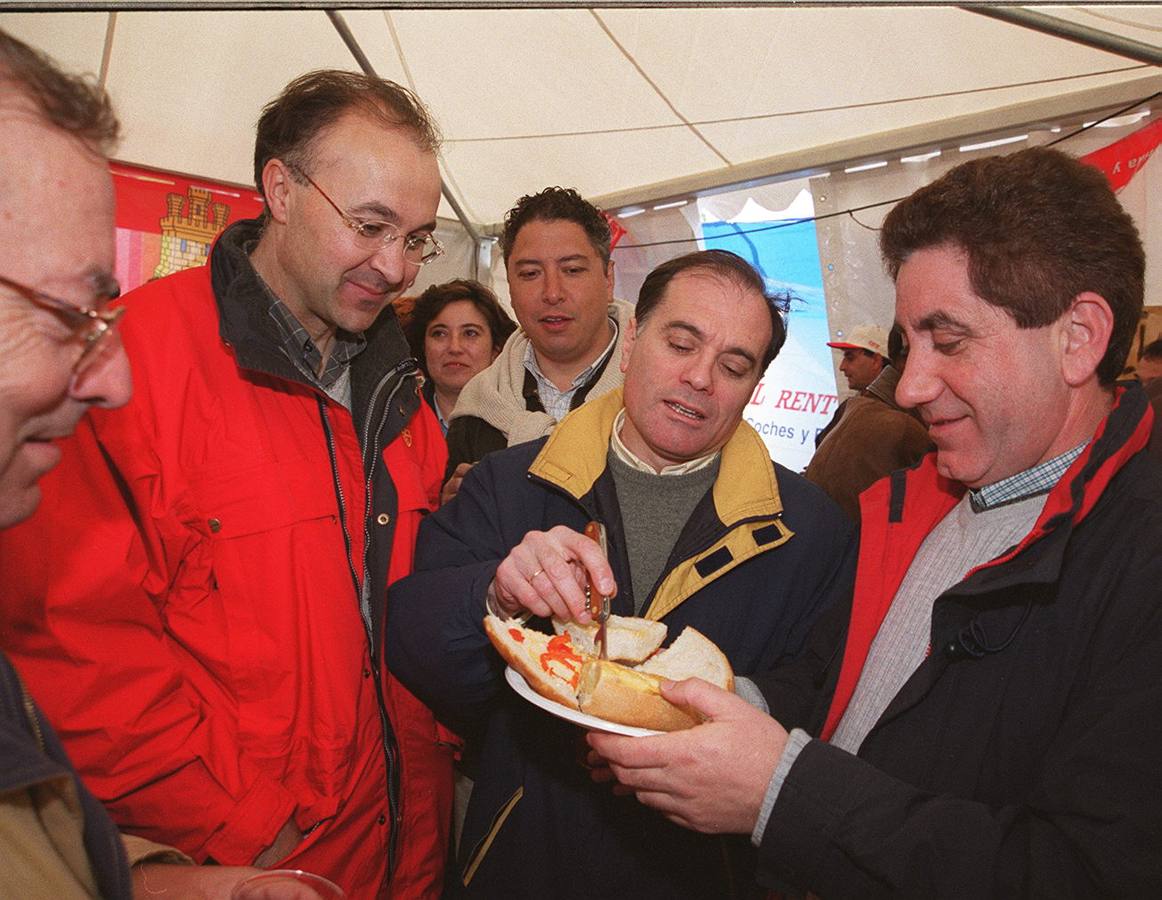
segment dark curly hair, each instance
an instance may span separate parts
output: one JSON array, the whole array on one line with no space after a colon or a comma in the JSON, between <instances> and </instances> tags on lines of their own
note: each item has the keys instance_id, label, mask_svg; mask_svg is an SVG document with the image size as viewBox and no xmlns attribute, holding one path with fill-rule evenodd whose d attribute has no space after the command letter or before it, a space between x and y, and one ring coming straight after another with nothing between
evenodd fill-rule
<instances>
[{"instance_id":1,"label":"dark curly hair","mask_svg":"<svg viewBox=\"0 0 1162 900\"><path fill-rule=\"evenodd\" d=\"M415 301L407 318L404 330L413 355L417 358L425 374L429 374L425 354L425 337L428 326L448 304L459 301L469 301L481 312L489 329L493 348L498 351L516 328L516 324L501 306L496 296L489 288L477 281L469 279L458 279L445 283L428 287Z\"/></svg>"},{"instance_id":2,"label":"dark curly hair","mask_svg":"<svg viewBox=\"0 0 1162 900\"><path fill-rule=\"evenodd\" d=\"M441 140L437 126L421 100L408 89L391 81L358 73L336 70L316 70L300 76L289 83L278 96L264 107L257 124L254 157L254 174L257 191L263 192L262 173L268 161L275 158L284 160L296 178L312 169L312 152L315 138L349 111L359 111L390 127L409 131L421 148L435 152Z\"/></svg>"},{"instance_id":3,"label":"dark curly hair","mask_svg":"<svg viewBox=\"0 0 1162 900\"><path fill-rule=\"evenodd\" d=\"M609 224L600 210L584 199L574 189L555 186L546 188L535 194L522 196L506 215L500 241L505 261L507 262L517 235L522 227L531 221L570 221L582 228L607 270L610 258L612 237Z\"/></svg>"},{"instance_id":4,"label":"dark curly hair","mask_svg":"<svg viewBox=\"0 0 1162 900\"><path fill-rule=\"evenodd\" d=\"M1096 371L1101 384L1110 385L1117 379L1128 356L1143 305L1145 257L1137 229L1117 199L1104 175L1097 169L1054 149L1032 148L1010 155L984 158L963 163L899 203L886 217L880 239L882 255L893 280L912 252L942 245L957 246L967 254L969 279L975 293L990 304L1004 309L1021 329L1046 326L1060 318L1078 294L1088 291L1101 295L1115 316L1109 346Z\"/></svg>"},{"instance_id":5,"label":"dark curly hair","mask_svg":"<svg viewBox=\"0 0 1162 900\"><path fill-rule=\"evenodd\" d=\"M0 90L6 92L13 88L31 100L39 114L55 126L78 137L105 156L112 151L119 137L120 127L109 98L105 91L85 78L66 74L46 55L0 30Z\"/></svg>"}]
</instances>

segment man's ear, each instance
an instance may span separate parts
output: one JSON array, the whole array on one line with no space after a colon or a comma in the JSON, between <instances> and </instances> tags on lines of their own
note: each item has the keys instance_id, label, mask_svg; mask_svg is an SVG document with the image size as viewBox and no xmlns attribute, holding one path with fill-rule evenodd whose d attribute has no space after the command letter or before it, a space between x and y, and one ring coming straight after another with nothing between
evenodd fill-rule
<instances>
[{"instance_id":1,"label":"man's ear","mask_svg":"<svg viewBox=\"0 0 1162 900\"><path fill-rule=\"evenodd\" d=\"M277 158L271 158L265 165L262 172L262 185L268 211L273 220L284 225L287 221L293 177L288 166Z\"/></svg>"},{"instance_id":2,"label":"man's ear","mask_svg":"<svg viewBox=\"0 0 1162 900\"><path fill-rule=\"evenodd\" d=\"M606 269L605 273L609 295L612 299L614 288L615 279L614 276L614 262L611 258L606 264L605 269Z\"/></svg>"},{"instance_id":3,"label":"man's ear","mask_svg":"<svg viewBox=\"0 0 1162 900\"><path fill-rule=\"evenodd\" d=\"M632 316L626 327L621 349L620 370L623 374L627 371L633 344L636 338L637 326L637 318Z\"/></svg>"},{"instance_id":4,"label":"man's ear","mask_svg":"<svg viewBox=\"0 0 1162 900\"><path fill-rule=\"evenodd\" d=\"M1081 385L1093 376L1108 348L1113 328L1114 317L1108 302L1099 294L1092 292L1082 292L1076 296L1070 306L1059 321L1061 329L1062 369L1066 383L1075 387Z\"/></svg>"}]
</instances>

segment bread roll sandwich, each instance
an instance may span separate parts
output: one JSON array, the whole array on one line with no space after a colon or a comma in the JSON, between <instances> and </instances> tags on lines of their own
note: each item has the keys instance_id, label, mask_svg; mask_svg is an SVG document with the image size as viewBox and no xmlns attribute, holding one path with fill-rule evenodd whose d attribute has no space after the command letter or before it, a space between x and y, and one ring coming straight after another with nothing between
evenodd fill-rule
<instances>
[{"instance_id":1,"label":"bread roll sandwich","mask_svg":"<svg viewBox=\"0 0 1162 900\"><path fill-rule=\"evenodd\" d=\"M733 690L733 673L729 661L717 646L694 628L687 626L671 646L632 668L593 658L584 661L580 673L577 695L578 706L582 712L611 721L664 731L678 730L699 724L702 720L698 712L670 703L661 696L660 685L664 680L679 681L689 677L699 677L726 690Z\"/></svg>"},{"instance_id":2,"label":"bread roll sandwich","mask_svg":"<svg viewBox=\"0 0 1162 900\"><path fill-rule=\"evenodd\" d=\"M694 726L702 720L695 711L679 707L661 697L661 681L700 677L726 690L733 690L733 673L728 660L715 644L692 627L684 630L668 649L654 652L666 636L664 624L640 619L612 616L608 623L611 655L638 665L630 666L611 660L599 660L594 653L591 628L555 622L561 633L551 636L490 614L485 620L486 633L507 663L514 668L537 693L564 706L613 722L660 731L671 731Z\"/></svg>"},{"instance_id":3,"label":"bread roll sandwich","mask_svg":"<svg viewBox=\"0 0 1162 900\"><path fill-rule=\"evenodd\" d=\"M503 619L491 613L484 619L485 630L494 646L509 665L520 674L538 694L566 706L577 708L577 687L584 658L573 649L570 633L551 636L534 629L526 628L514 619Z\"/></svg>"},{"instance_id":4,"label":"bread roll sandwich","mask_svg":"<svg viewBox=\"0 0 1162 900\"><path fill-rule=\"evenodd\" d=\"M663 623L642 618L626 617L611 615L607 621L608 658L613 661L631 664L643 662L656 652L664 641L667 633L667 626ZM598 653L595 643L598 626L595 621L585 625L574 622L564 622L554 617L552 624L556 634L567 633L571 635L573 647L583 654L595 657Z\"/></svg>"}]
</instances>

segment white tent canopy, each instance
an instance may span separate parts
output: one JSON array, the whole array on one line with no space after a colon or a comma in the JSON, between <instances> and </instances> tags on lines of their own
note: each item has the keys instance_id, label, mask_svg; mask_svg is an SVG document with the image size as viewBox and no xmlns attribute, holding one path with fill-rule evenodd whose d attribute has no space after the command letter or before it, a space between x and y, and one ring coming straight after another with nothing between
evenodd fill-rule
<instances>
[{"instance_id":1,"label":"white tent canopy","mask_svg":"<svg viewBox=\"0 0 1162 900\"><path fill-rule=\"evenodd\" d=\"M1028 122L1116 106L1162 90L1159 67L956 8L927 6L802 8L706 5L695 8L564 8L352 9L336 14L319 9L1 13L0 26L45 50L70 69L93 72L105 82L127 128L118 157L126 162L244 185L252 184L252 127L262 105L298 74L319 67L359 68L338 29L344 25L377 74L410 85L430 105L445 133L443 172L447 189L467 221L488 231L518 196L549 184L570 185L609 209L839 164L872 154L937 144ZM1048 7L1051 16L1162 51L1162 9L1149 6ZM447 201L440 214L455 215Z\"/></svg>"},{"instance_id":2,"label":"white tent canopy","mask_svg":"<svg viewBox=\"0 0 1162 900\"><path fill-rule=\"evenodd\" d=\"M441 163L445 194L438 233L450 253L421 271L413 291L456 277L477 276L506 296L505 271L488 238L516 199L551 184L570 186L615 215L629 232L614 254L617 296L635 298L643 278L658 262L698 247L705 229L729 223L774 288L787 287L803 302L788 318L789 345L768 371L767 407L747 406L774 457L799 468L806 464L819 415L779 405L776 395L832 397L843 381L828 370L826 340L862 323L891 324L895 293L880 264L876 231L893 202L971 156L1054 143L1080 157L1128 136L1162 117L1162 6L994 7L979 11L936 5L701 3L675 8L646 0L581 3L507 0L492 10L483 0L412 0L377 9L282 8L255 0L243 11L213 0L199 4L144 0L138 3L70 4L90 11L0 13L0 27L47 51L70 70L95 72L111 94L124 126L120 161L238 185L252 185L253 126L263 105L296 76L316 68L366 69L412 87L431 108L445 135ZM1119 195L1139 226L1147 250L1147 302L1162 302L1162 162L1137 159L1134 178ZM814 211L813 269L797 268L785 247L758 260L764 219L801 218L798 207ZM1049 15L1048 33L994 18L1032 20ZM1162 313L1140 327L1140 343L1160 333ZM143 5L200 9L134 10ZM29 8L62 4L7 3Z\"/></svg>"}]
</instances>

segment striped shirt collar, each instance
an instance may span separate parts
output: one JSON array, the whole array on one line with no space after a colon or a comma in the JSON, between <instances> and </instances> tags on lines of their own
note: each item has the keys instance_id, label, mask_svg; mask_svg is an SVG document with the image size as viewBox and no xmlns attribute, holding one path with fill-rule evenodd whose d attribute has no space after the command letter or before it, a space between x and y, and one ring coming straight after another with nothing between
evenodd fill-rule
<instances>
[{"instance_id":1,"label":"striped shirt collar","mask_svg":"<svg viewBox=\"0 0 1162 900\"><path fill-rule=\"evenodd\" d=\"M576 376L567 390L561 391L541 370L531 341L527 341L523 363L526 369L535 378L539 398L544 411L559 422L570 410L573 396L580 387L584 386L610 355L618 339L619 327L615 317L608 317L612 332L611 340L606 347L590 365Z\"/></svg>"},{"instance_id":2,"label":"striped shirt collar","mask_svg":"<svg viewBox=\"0 0 1162 900\"><path fill-rule=\"evenodd\" d=\"M970 501L973 511L978 513L1039 495L1049 493L1085 448L1086 443L1082 443L1060 455L995 483L970 491Z\"/></svg>"}]
</instances>

